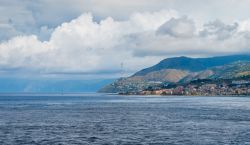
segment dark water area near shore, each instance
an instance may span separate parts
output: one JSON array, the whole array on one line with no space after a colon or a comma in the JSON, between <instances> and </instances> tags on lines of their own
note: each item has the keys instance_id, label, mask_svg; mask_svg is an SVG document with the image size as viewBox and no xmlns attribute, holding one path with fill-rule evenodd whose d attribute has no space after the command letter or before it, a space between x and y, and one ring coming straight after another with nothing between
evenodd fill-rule
<instances>
[{"instance_id":1,"label":"dark water area near shore","mask_svg":"<svg viewBox=\"0 0 250 145\"><path fill-rule=\"evenodd\" d=\"M88 145L162 145L168 144L175 145L210 145L214 144L219 145L229 144L236 145L250 145L250 97L200 97L178 96L165 97L157 96L123 96L100 94L4 94L0 95L0 145L30 145L34 144L39 145L81 145L79 144Z\"/></svg>"}]
</instances>

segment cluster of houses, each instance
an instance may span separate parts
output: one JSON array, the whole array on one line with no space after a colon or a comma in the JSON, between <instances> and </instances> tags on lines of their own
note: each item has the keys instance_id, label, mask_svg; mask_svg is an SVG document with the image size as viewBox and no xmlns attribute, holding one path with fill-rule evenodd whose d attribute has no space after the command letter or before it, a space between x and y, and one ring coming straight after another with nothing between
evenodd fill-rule
<instances>
[{"instance_id":1,"label":"cluster of houses","mask_svg":"<svg viewBox=\"0 0 250 145\"><path fill-rule=\"evenodd\" d=\"M216 96L243 95L250 95L250 81L242 80L238 80L236 81L232 81L229 83L212 83L198 84L194 84L180 85L170 88L165 88L157 87L145 90L143 90L136 92L130 92L130 94L143 95L188 95L193 96L191 95L198 96Z\"/></svg>"}]
</instances>

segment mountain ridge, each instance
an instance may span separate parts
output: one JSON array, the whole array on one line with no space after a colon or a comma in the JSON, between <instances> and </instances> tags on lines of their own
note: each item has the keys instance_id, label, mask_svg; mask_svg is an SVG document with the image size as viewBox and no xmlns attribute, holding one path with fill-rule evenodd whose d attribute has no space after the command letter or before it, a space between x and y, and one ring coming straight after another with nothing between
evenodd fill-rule
<instances>
[{"instance_id":1,"label":"mountain ridge","mask_svg":"<svg viewBox=\"0 0 250 145\"><path fill-rule=\"evenodd\" d=\"M161 61L157 64L151 67L142 70L129 77L125 78L119 79L111 84L106 86L102 88L99 92L118 93L118 92L143 90L150 86L158 85L160 83L169 83L186 82L191 81L196 79L219 78L226 78L234 77L238 74L250 74L250 55L232 55L230 56L225 56L205 58L198 58L178 57L165 59Z\"/></svg>"},{"instance_id":2,"label":"mountain ridge","mask_svg":"<svg viewBox=\"0 0 250 145\"><path fill-rule=\"evenodd\" d=\"M135 73L133 76L144 75L148 73L153 71L157 71L163 69L174 69L187 70L193 72L201 71L207 69L211 67L224 65L230 63L241 60L245 60L250 61L250 54L245 54L247 55L238 55L220 56L204 58L191 58L183 56L179 57L167 58L161 61L157 64L148 68L146 68Z\"/></svg>"}]
</instances>

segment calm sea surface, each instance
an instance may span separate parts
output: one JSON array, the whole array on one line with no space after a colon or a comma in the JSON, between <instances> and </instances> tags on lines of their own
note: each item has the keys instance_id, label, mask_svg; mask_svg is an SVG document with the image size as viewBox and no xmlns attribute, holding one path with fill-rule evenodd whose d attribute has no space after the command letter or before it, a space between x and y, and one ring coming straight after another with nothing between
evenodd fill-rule
<instances>
[{"instance_id":1,"label":"calm sea surface","mask_svg":"<svg viewBox=\"0 0 250 145\"><path fill-rule=\"evenodd\" d=\"M173 145L194 145L196 144L201 145L205 144L214 145L234 144L243 145L250 145L250 97L159 97L153 96L149 97L137 96L121 96L97 94L68 94L61 95L51 94L47 94L40 95L36 94L23 95L0 95L0 145L21 145L25 144L30 145L36 144L41 145L69 145L73 144L94 145L139 145L143 144L158 145L170 144Z\"/></svg>"}]
</instances>

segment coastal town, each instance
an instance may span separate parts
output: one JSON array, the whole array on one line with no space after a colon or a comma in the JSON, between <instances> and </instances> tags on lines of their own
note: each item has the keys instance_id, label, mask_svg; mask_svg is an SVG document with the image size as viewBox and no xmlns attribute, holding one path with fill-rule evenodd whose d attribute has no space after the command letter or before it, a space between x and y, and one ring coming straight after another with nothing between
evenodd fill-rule
<instances>
[{"instance_id":1,"label":"coastal town","mask_svg":"<svg viewBox=\"0 0 250 145\"><path fill-rule=\"evenodd\" d=\"M250 81L245 79L239 80L211 80L207 79L205 80L198 80L190 82L186 84L168 84L154 85L150 86L146 89L137 91L123 92L119 94L128 95L174 95L195 96L245 96L250 95Z\"/></svg>"}]
</instances>

